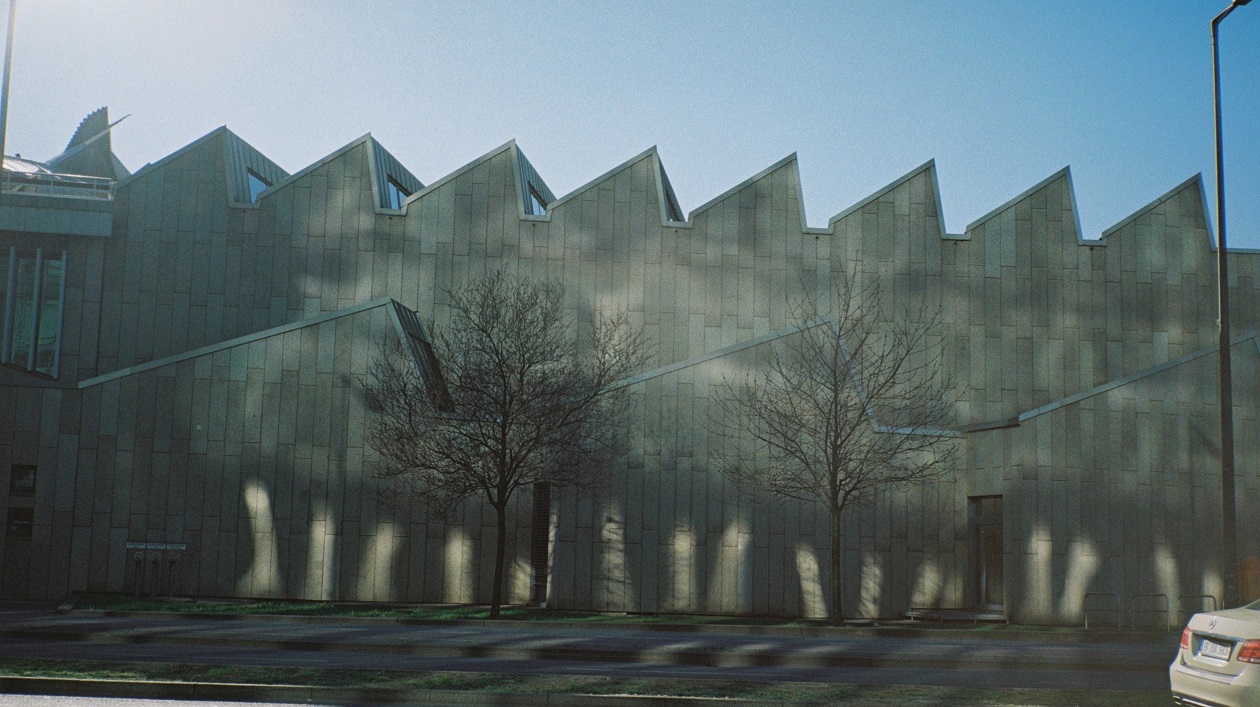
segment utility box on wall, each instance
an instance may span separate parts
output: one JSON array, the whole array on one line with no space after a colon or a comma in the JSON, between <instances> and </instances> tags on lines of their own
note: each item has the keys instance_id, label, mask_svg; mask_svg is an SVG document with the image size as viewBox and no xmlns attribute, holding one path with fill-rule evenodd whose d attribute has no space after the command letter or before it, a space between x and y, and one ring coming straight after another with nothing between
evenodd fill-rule
<instances>
[{"instance_id":1,"label":"utility box on wall","mask_svg":"<svg viewBox=\"0 0 1260 707\"><path fill-rule=\"evenodd\" d=\"M181 580L186 560L187 548L185 543L159 543L127 542L126 547L126 560L127 565L125 579L127 591L136 597L151 596L170 596L178 594L181 590L182 584Z\"/></svg>"}]
</instances>

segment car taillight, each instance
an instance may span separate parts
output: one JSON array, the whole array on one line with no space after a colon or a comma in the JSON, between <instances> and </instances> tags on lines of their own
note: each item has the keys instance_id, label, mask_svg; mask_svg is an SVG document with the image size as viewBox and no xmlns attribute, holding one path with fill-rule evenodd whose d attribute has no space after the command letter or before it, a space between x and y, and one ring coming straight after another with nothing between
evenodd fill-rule
<instances>
[{"instance_id":1,"label":"car taillight","mask_svg":"<svg viewBox=\"0 0 1260 707\"><path fill-rule=\"evenodd\" d=\"M1189 650L1191 642L1191 629L1187 626L1183 631L1181 637L1180 646L1182 649Z\"/></svg>"},{"instance_id":2,"label":"car taillight","mask_svg":"<svg viewBox=\"0 0 1260 707\"><path fill-rule=\"evenodd\" d=\"M1237 660L1241 662L1254 663L1260 663L1260 640L1247 640L1242 643L1237 656Z\"/></svg>"}]
</instances>

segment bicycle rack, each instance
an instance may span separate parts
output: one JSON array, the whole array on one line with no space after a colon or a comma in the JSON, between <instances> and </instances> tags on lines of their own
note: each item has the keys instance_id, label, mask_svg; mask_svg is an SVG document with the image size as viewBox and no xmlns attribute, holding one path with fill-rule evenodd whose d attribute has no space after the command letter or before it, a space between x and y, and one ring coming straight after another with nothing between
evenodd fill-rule
<instances>
[{"instance_id":1,"label":"bicycle rack","mask_svg":"<svg viewBox=\"0 0 1260 707\"><path fill-rule=\"evenodd\" d=\"M1167 595L1159 593L1157 594L1139 594L1131 595L1130 600L1130 608L1129 612L1132 618L1132 628L1140 628L1140 623L1137 618L1140 615L1155 613L1164 613L1164 630L1171 630L1170 621L1172 617L1171 615L1169 601ZM1140 609L1136 608L1138 601L1146 599L1161 599L1163 602L1163 608L1145 609Z\"/></svg>"},{"instance_id":2,"label":"bicycle rack","mask_svg":"<svg viewBox=\"0 0 1260 707\"><path fill-rule=\"evenodd\" d=\"M1089 601L1091 597L1109 598L1114 604L1114 608L1096 608L1092 611L1115 613L1115 624L1118 629L1121 626L1122 620L1120 601L1118 595L1113 593L1086 593L1083 598L1084 614L1084 628L1089 629L1089 618L1091 609L1089 605Z\"/></svg>"},{"instance_id":3,"label":"bicycle rack","mask_svg":"<svg viewBox=\"0 0 1260 707\"><path fill-rule=\"evenodd\" d=\"M1186 623L1193 614L1203 611L1210 611L1215 612L1219 607L1217 599L1214 595L1202 594L1204 595L1179 595L1177 605L1177 616L1182 624ZM1189 610L1184 609L1185 600L1194 600L1193 604L1198 606ZM1205 609L1204 605L1209 598L1211 601L1211 609Z\"/></svg>"}]
</instances>

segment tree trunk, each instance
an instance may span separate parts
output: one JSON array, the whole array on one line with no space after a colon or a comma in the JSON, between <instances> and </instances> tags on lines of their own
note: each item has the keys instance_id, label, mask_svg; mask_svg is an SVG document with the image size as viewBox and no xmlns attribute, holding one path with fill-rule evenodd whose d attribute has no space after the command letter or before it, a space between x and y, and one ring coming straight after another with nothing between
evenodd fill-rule
<instances>
[{"instance_id":1,"label":"tree trunk","mask_svg":"<svg viewBox=\"0 0 1260 707\"><path fill-rule=\"evenodd\" d=\"M844 618L843 589L844 584L843 567L843 533L841 521L841 508L831 507L830 512L831 548L830 559L831 597L831 615L834 621L838 623L842 622Z\"/></svg>"},{"instance_id":2,"label":"tree trunk","mask_svg":"<svg viewBox=\"0 0 1260 707\"><path fill-rule=\"evenodd\" d=\"M506 530L506 505L495 505L497 523L495 565L490 613L489 619L499 619L502 602L503 581L505 558Z\"/></svg>"}]
</instances>

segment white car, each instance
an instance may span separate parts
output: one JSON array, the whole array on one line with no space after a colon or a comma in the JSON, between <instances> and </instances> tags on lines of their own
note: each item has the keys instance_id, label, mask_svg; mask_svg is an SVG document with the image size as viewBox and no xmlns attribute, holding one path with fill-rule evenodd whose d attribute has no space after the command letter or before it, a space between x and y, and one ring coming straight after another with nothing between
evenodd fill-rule
<instances>
[{"instance_id":1,"label":"white car","mask_svg":"<svg viewBox=\"0 0 1260 707\"><path fill-rule=\"evenodd\" d=\"M1169 668L1170 682L1176 704L1206 707L1243 707L1260 705L1260 600L1239 608L1192 615L1182 634L1179 652Z\"/></svg>"}]
</instances>

